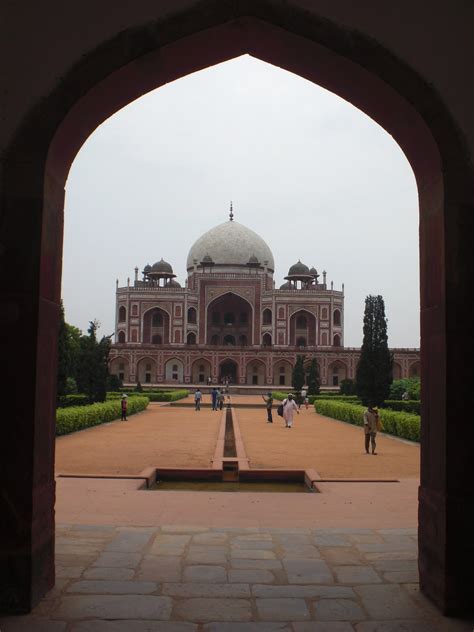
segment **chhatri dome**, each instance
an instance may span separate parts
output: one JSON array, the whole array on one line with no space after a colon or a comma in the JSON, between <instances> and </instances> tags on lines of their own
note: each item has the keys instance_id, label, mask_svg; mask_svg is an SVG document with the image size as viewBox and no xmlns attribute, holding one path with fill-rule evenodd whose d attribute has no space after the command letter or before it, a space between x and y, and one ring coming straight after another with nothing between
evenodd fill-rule
<instances>
[{"instance_id":1,"label":"chhatri dome","mask_svg":"<svg viewBox=\"0 0 474 632\"><path fill-rule=\"evenodd\" d=\"M266 265L270 272L274 272L274 260L271 250L264 240L252 230L233 220L232 204L231 207L229 220L211 229L202 235L192 246L187 257L187 271L192 270L196 261L198 265L204 260L206 256L211 258L215 266L243 266L247 268L250 261L254 262L255 258L262 267Z\"/></svg>"}]
</instances>

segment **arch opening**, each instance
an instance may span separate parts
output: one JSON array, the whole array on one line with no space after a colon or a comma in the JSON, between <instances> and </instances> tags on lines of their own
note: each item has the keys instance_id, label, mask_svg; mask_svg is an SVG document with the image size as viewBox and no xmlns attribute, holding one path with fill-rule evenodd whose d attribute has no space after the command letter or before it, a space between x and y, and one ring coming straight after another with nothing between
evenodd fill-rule
<instances>
[{"instance_id":1,"label":"arch opening","mask_svg":"<svg viewBox=\"0 0 474 632\"><path fill-rule=\"evenodd\" d=\"M16 193L15 182L25 180L32 210L42 205L44 225L50 226L48 247L41 241L46 231L32 228L33 252L41 253L32 263L44 275L30 303L39 315L41 302L59 305L62 204L62 186L75 153L93 129L120 107L153 87L243 51L248 52L282 66L339 94L365 111L397 139L413 166L420 192L422 261L421 265L423 358L424 410L430 413L428 428L441 435L447 428L447 411L462 418L459 401L465 401L456 384L456 377L462 357L453 335L445 329L445 322L464 322L463 311L468 298L467 289L446 287L444 279L456 276L455 264L444 259L447 229L452 244L458 239L464 251L465 240L455 222L466 215L459 203L460 198L466 210L472 202L472 173L463 143L459 142L456 127L434 99L426 114L428 125L418 113L427 110L423 105L431 94L420 81L420 94L413 94L406 88L406 101L403 95L403 82L396 76L416 78L415 72L391 56L389 65L383 54L374 54L374 68L361 57L355 45L350 51L336 44L337 36L346 32L338 26L333 40L320 47L316 29L314 37L291 32L291 25L298 23L287 18L288 33L242 15L240 26L243 42L229 28L231 15L223 18L224 25L215 28L229 34L229 38L216 38L216 50L203 27L190 44L186 37L176 37L165 52L139 49L151 57L168 57L169 69L158 77L151 62L148 78L141 64L140 79L128 65L135 47L118 46L118 37L111 47L110 64L100 76L109 76L99 83L94 73L80 81L82 69L74 69L54 94L46 95L6 155L6 164L16 165L6 172L4 200L11 200L6 212L14 214L16 205L24 203ZM431 453L425 452L420 513L422 524L447 522L447 512L438 501L446 493L445 470L436 475L437 465L444 462L446 448L431 444ZM438 567L428 575L429 561L437 559L435 547L443 540L447 530L441 525L438 538L423 545L433 553L426 556L424 589L444 605L455 602L454 593L446 590L447 581L441 581ZM21 421L24 436L34 435L31 425L48 418L52 425L53 377L44 383L44 403L32 400ZM44 347L49 339L49 325L38 316L39 327L21 340L26 354L37 367L43 366L36 350ZM26 274L17 275L19 255L9 260L6 278L15 279L16 287L27 287ZM449 198L445 199L440 157L433 135L438 137L443 154L445 178L450 182ZM15 245L21 243L20 234L13 228L6 238L8 251L15 252ZM431 341L440 352L437 363L429 363L425 350ZM43 181L32 172L45 174L52 184L43 196ZM31 132L41 120L47 121L39 139ZM181 64L173 63L173 55L184 48L190 54L178 56ZM37 386L34 376L25 387L33 395ZM447 554L439 564L446 570L451 550L447 544ZM47 587L52 573L45 566L43 585ZM86 61L90 63L99 60L99 52L94 50ZM200 46L205 53L198 54L200 37L207 38L207 46ZM15 438L8 436L9 451L16 445ZM12 336L16 346L21 337L20 322L17 336ZM383 81L376 75L388 66ZM49 500L52 506L54 492L50 483ZM284 59L286 50L292 50L291 60ZM69 90L69 99L65 99L61 90ZM452 219L446 216L444 208L450 208ZM473 265L466 256L468 273ZM25 159L34 155L35 165ZM47 370L47 375L54 376L55 370ZM35 595L45 591L37 586ZM292 46L279 46L282 40ZM451 452L462 454L451 445ZM28 496L28 489L22 489L23 496ZM54 369L53 353L49 364ZM312 33L312 25L308 24L307 32ZM4 353L10 353L10 341ZM408 87L418 82L406 81ZM49 149L48 162L43 158ZM444 315L436 320L435 312Z\"/></svg>"}]
</instances>

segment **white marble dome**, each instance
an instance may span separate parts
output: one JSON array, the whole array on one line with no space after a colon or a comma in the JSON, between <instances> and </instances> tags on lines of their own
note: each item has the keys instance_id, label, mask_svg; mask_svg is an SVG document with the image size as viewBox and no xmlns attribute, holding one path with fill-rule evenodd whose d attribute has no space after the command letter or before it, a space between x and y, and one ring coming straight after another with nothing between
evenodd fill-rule
<instances>
[{"instance_id":1,"label":"white marble dome","mask_svg":"<svg viewBox=\"0 0 474 632\"><path fill-rule=\"evenodd\" d=\"M246 266L252 257L256 257L259 263L263 266L265 262L270 271L274 272L274 260L271 250L262 238L250 229L235 221L230 220L211 229L202 235L192 246L187 257L187 270L193 269L195 259L199 264L207 254L212 258L215 266L223 265L230 266Z\"/></svg>"}]
</instances>

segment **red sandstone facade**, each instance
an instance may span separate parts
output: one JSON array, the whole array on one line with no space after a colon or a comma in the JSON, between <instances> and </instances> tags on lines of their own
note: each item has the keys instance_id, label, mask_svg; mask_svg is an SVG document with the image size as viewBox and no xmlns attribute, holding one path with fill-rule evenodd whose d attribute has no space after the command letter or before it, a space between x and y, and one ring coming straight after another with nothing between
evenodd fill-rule
<instances>
[{"instance_id":1,"label":"red sandstone facade","mask_svg":"<svg viewBox=\"0 0 474 632\"><path fill-rule=\"evenodd\" d=\"M188 276L184 287L175 281L172 266L162 260L143 269L143 280L139 280L136 267L134 284L116 288L116 340L111 352L110 371L126 383L159 384L183 384L218 383L227 375L235 385L276 386L290 386L292 370L298 354L304 354L307 364L316 355L322 386L337 387L344 378L354 378L361 349L344 347L344 292L327 286L325 271L320 284L317 271L299 262L290 268L285 284L276 290L273 278L273 258L267 245L252 231L230 219L201 237L191 249L188 259ZM394 378L419 375L419 349L394 349Z\"/></svg>"}]
</instances>

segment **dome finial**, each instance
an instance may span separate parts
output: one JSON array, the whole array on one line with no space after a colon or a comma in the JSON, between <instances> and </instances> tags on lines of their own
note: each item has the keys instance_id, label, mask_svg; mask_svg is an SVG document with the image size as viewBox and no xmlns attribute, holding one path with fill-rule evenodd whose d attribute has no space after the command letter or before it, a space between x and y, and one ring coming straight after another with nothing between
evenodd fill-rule
<instances>
[{"instance_id":1,"label":"dome finial","mask_svg":"<svg viewBox=\"0 0 474 632\"><path fill-rule=\"evenodd\" d=\"M231 200L230 205L229 220L232 221L233 221L234 216L233 211L233 205Z\"/></svg>"}]
</instances>

